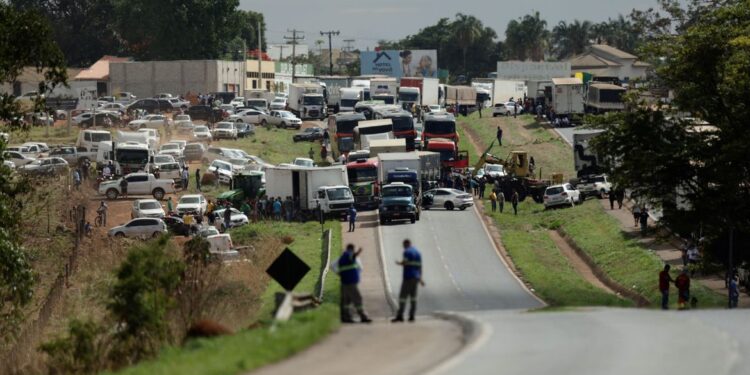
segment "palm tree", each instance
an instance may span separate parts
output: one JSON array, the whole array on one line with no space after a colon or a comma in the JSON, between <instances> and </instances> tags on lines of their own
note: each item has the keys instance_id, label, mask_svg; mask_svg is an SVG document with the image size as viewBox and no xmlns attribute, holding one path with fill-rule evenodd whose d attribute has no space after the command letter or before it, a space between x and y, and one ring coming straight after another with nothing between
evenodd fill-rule
<instances>
[{"instance_id":1,"label":"palm tree","mask_svg":"<svg viewBox=\"0 0 750 375\"><path fill-rule=\"evenodd\" d=\"M590 43L592 25L590 21L582 21L576 20L569 24L564 21L560 21L552 30L552 35L553 49L559 59L563 59L570 56L583 53L585 49Z\"/></svg>"},{"instance_id":2,"label":"palm tree","mask_svg":"<svg viewBox=\"0 0 750 375\"><path fill-rule=\"evenodd\" d=\"M509 52L509 57L523 61L529 59L533 61L540 61L544 60L544 54L547 48L550 33L546 28L547 22L541 19L538 11L531 15L526 15L522 19L510 21L506 29L506 39L505 43Z\"/></svg>"},{"instance_id":3,"label":"palm tree","mask_svg":"<svg viewBox=\"0 0 750 375\"><path fill-rule=\"evenodd\" d=\"M463 60L463 71L467 72L467 53L469 48L475 41L475 40L481 36L483 29L482 23L475 16L468 16L461 13L456 13L456 19L452 25L457 41L461 45Z\"/></svg>"}]
</instances>

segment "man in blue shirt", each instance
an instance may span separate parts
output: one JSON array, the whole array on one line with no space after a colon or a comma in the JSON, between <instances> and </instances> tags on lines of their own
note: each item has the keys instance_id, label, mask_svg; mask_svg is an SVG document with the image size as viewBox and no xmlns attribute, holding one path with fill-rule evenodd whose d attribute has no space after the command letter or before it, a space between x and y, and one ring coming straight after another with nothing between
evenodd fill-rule
<instances>
[{"instance_id":1,"label":"man in blue shirt","mask_svg":"<svg viewBox=\"0 0 750 375\"><path fill-rule=\"evenodd\" d=\"M356 220L357 212L353 204L349 207L347 214L348 214L349 229L348 232L353 232L355 229L355 224Z\"/></svg>"},{"instance_id":2,"label":"man in blue shirt","mask_svg":"<svg viewBox=\"0 0 750 375\"><path fill-rule=\"evenodd\" d=\"M360 318L360 322L365 323L370 323L371 321L363 309L362 297L358 288L358 284L360 280L361 265L356 259L362 251L362 247L356 251L353 244L348 244L341 256L333 266L334 271L338 273L341 279L340 313L342 323L355 323L351 316L350 307L353 304Z\"/></svg>"},{"instance_id":3,"label":"man in blue shirt","mask_svg":"<svg viewBox=\"0 0 750 375\"><path fill-rule=\"evenodd\" d=\"M403 279L401 289L399 295L399 308L396 317L392 319L392 322L404 322L403 316L406 306L407 300L410 300L409 322L415 321L417 291L418 284L425 285L422 279L422 271L421 256L418 250L412 246L410 240L406 239L403 242L404 251L402 260L395 263L403 267Z\"/></svg>"}]
</instances>

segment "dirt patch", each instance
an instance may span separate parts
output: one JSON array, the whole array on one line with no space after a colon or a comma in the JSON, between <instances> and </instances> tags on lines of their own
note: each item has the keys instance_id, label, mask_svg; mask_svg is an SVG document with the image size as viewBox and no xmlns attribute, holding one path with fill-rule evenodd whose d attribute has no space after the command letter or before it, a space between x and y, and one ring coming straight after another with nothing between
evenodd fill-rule
<instances>
[{"instance_id":1,"label":"dirt patch","mask_svg":"<svg viewBox=\"0 0 750 375\"><path fill-rule=\"evenodd\" d=\"M561 236L557 231L549 230L548 234L562 254L569 260L576 271L585 280L596 287L614 295L620 295L616 291L609 287L601 280L600 280L592 269Z\"/></svg>"}]
</instances>

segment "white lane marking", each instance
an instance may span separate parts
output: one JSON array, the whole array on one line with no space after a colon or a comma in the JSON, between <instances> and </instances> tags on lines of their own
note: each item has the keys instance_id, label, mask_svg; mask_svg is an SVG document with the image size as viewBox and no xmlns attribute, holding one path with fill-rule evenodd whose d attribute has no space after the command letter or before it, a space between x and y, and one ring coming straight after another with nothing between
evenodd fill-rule
<instances>
[{"instance_id":1,"label":"white lane marking","mask_svg":"<svg viewBox=\"0 0 750 375\"><path fill-rule=\"evenodd\" d=\"M492 326L470 315L451 312L439 312L434 315L439 317L461 321L465 338L467 342L456 354L445 360L426 372L425 375L435 375L444 374L466 360L466 357L477 350L485 344L494 333ZM467 326L470 331L467 337L466 334Z\"/></svg>"},{"instance_id":2,"label":"white lane marking","mask_svg":"<svg viewBox=\"0 0 750 375\"><path fill-rule=\"evenodd\" d=\"M479 213L476 205L473 205L473 210L475 214L480 222L483 229L496 255L501 261L507 270L523 289L525 291L544 306L548 304L535 294L529 290L527 286L512 270L509 265L504 258L500 253L500 250L497 246L487 227L485 222L482 217Z\"/></svg>"}]
</instances>

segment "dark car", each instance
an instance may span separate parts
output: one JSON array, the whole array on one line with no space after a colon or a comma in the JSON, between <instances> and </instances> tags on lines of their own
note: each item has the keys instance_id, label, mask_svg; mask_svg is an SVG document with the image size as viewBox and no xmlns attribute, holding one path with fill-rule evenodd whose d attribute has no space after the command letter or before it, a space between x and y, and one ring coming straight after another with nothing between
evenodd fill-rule
<instances>
[{"instance_id":1,"label":"dark car","mask_svg":"<svg viewBox=\"0 0 750 375\"><path fill-rule=\"evenodd\" d=\"M321 128L315 127L311 127L313 128L308 128L298 133L293 136L293 142L308 141L313 141L318 140L323 138L324 130Z\"/></svg>"},{"instance_id":2,"label":"dark car","mask_svg":"<svg viewBox=\"0 0 750 375\"><path fill-rule=\"evenodd\" d=\"M182 218L175 216L166 216L162 218L167 226L169 232L176 235L189 236L190 232L189 226L185 224Z\"/></svg>"},{"instance_id":3,"label":"dark car","mask_svg":"<svg viewBox=\"0 0 750 375\"><path fill-rule=\"evenodd\" d=\"M222 120L224 116L224 112L220 109L210 107L206 105L195 105L197 106L192 106L188 109L187 113L191 118L193 120L200 120L213 123Z\"/></svg>"},{"instance_id":4,"label":"dark car","mask_svg":"<svg viewBox=\"0 0 750 375\"><path fill-rule=\"evenodd\" d=\"M255 134L255 130L253 125L252 124L244 123L234 123L234 125L237 130L237 136L240 138L244 138Z\"/></svg>"},{"instance_id":5,"label":"dark car","mask_svg":"<svg viewBox=\"0 0 750 375\"><path fill-rule=\"evenodd\" d=\"M150 99L141 99L137 100L126 107L127 111L131 111L140 109L145 110L148 114L166 112L171 112L173 108L171 104L168 100L160 99Z\"/></svg>"},{"instance_id":6,"label":"dark car","mask_svg":"<svg viewBox=\"0 0 750 375\"><path fill-rule=\"evenodd\" d=\"M79 125L82 128L88 128L94 126L94 116L96 120L96 126L105 126L105 119L109 118L113 126L119 126L122 122L121 116L117 113L113 112L98 112L93 116L88 118L80 122Z\"/></svg>"}]
</instances>

